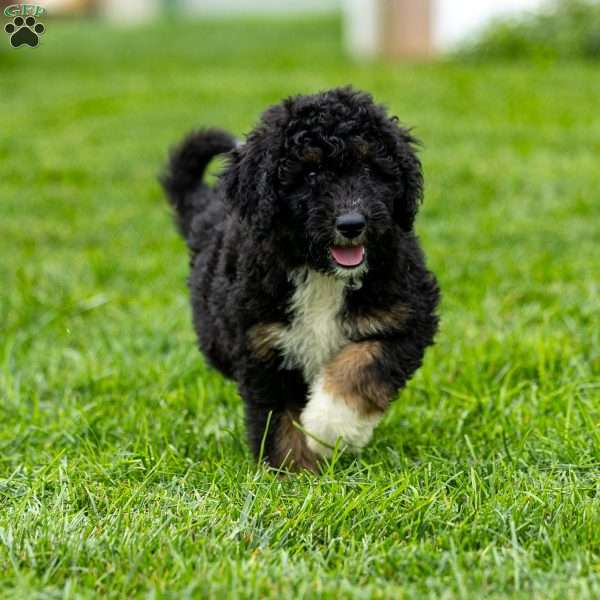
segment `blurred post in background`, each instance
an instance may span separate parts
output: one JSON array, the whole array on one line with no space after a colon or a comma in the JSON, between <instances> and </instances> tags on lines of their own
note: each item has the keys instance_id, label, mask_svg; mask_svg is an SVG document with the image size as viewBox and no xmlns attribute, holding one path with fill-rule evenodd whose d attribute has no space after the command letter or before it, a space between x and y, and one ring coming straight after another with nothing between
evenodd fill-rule
<instances>
[{"instance_id":1,"label":"blurred post in background","mask_svg":"<svg viewBox=\"0 0 600 600\"><path fill-rule=\"evenodd\" d=\"M351 54L359 58L367 58L381 55L389 57L425 57L433 54L432 26L433 0L346 0L344 4L345 28L345 39L346 45Z\"/></svg>"}]
</instances>

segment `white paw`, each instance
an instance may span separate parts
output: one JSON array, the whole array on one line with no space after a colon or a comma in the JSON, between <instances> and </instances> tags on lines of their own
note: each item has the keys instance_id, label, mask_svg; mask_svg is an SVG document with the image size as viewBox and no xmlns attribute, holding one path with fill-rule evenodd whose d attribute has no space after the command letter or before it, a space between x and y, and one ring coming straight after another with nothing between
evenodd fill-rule
<instances>
[{"instance_id":1,"label":"white paw","mask_svg":"<svg viewBox=\"0 0 600 600\"><path fill-rule=\"evenodd\" d=\"M357 452L369 442L375 427L380 419L381 415L361 415L357 410L350 406L341 398L337 398L331 395L323 389L323 383L321 379L317 379L311 387L308 402L300 416L300 421L307 434L307 444L310 450L322 456L330 456L332 452L331 447L335 446L337 439L341 438L343 445L352 451ZM322 445L318 440L323 442L329 446Z\"/></svg>"}]
</instances>

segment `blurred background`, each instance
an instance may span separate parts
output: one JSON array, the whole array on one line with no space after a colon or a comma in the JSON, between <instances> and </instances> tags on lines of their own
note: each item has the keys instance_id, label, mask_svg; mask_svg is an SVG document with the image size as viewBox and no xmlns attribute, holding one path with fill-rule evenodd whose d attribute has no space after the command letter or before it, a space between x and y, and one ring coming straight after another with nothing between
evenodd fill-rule
<instances>
[{"instance_id":1,"label":"blurred background","mask_svg":"<svg viewBox=\"0 0 600 600\"><path fill-rule=\"evenodd\" d=\"M599 52L598 9L593 0L486 0L482 2L453 2L449 0L127 0L43 0L36 5L43 7L50 16L86 16L104 18L114 23L125 24L141 23L167 16L177 15L196 19L227 15L232 16L294 16L310 14L330 15L341 14L343 18L343 36L346 49L352 56L424 57L446 52L482 35L489 43L494 34L506 37L504 51L505 55L517 56L524 48L509 47L509 41L527 46L538 44L545 46L564 44L567 40L572 43L571 53L579 51L584 55L595 55ZM11 0L0 0L0 6L7 7L17 5Z\"/></svg>"}]
</instances>

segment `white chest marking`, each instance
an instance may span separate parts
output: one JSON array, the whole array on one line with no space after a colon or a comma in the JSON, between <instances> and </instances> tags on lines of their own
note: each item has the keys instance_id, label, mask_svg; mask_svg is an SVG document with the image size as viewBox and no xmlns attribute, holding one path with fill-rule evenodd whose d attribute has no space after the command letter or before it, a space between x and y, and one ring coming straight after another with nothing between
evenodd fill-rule
<instances>
[{"instance_id":1,"label":"white chest marking","mask_svg":"<svg viewBox=\"0 0 600 600\"><path fill-rule=\"evenodd\" d=\"M308 383L312 382L318 374L322 366L338 352L349 341L343 331L340 313L343 305L345 293L345 282L338 278L311 270L303 270L293 274L293 280L296 286L289 308L292 319L291 324L279 335L278 345L284 357L284 367L289 368L301 368Z\"/></svg>"}]
</instances>

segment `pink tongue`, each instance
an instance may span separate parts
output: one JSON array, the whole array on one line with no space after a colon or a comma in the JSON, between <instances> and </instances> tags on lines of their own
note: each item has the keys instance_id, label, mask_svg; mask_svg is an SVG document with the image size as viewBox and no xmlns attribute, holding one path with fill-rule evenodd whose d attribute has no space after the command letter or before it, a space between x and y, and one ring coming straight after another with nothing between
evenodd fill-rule
<instances>
[{"instance_id":1,"label":"pink tongue","mask_svg":"<svg viewBox=\"0 0 600 600\"><path fill-rule=\"evenodd\" d=\"M331 253L336 262L342 266L351 267L359 265L362 261L364 256L364 247L362 246L344 247L338 246L331 248Z\"/></svg>"}]
</instances>

